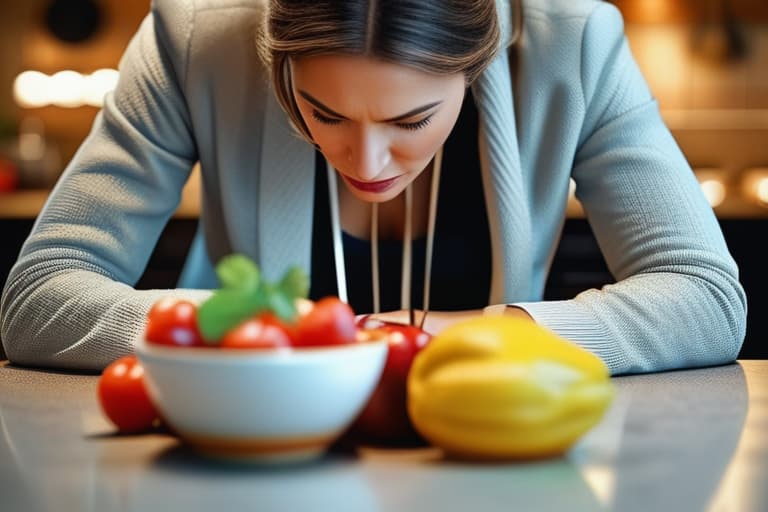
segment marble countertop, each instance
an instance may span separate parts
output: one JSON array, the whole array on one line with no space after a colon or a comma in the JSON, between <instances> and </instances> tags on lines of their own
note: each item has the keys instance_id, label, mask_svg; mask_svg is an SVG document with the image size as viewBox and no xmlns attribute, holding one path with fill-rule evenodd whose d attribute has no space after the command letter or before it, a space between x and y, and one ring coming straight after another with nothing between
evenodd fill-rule
<instances>
[{"instance_id":1,"label":"marble countertop","mask_svg":"<svg viewBox=\"0 0 768 512\"><path fill-rule=\"evenodd\" d=\"M485 511L489 510L648 511L768 511L768 361L745 360L729 366L613 378L619 393L604 419L562 458L527 463L473 464L446 460L437 449L390 450L363 448L351 454L332 453L315 462L297 466L261 467L218 463L198 457L171 435L156 433L136 436L116 435L102 415L96 397L97 376L26 369L0 362L0 509L7 512L88 511L194 511L198 510L321 511Z\"/></svg>"}]
</instances>

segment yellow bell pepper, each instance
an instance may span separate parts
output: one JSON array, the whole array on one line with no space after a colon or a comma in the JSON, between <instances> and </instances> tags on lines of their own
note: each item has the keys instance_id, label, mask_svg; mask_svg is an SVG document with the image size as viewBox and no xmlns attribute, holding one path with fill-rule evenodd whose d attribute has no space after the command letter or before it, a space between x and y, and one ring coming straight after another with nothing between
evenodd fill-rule
<instances>
[{"instance_id":1,"label":"yellow bell pepper","mask_svg":"<svg viewBox=\"0 0 768 512\"><path fill-rule=\"evenodd\" d=\"M561 455L602 418L615 395L608 370L601 359L551 331L528 320L499 316L484 316L460 322L438 333L416 357L408 377L407 410L416 429L429 441L451 455L462 458L499 460L538 458Z\"/></svg>"}]
</instances>

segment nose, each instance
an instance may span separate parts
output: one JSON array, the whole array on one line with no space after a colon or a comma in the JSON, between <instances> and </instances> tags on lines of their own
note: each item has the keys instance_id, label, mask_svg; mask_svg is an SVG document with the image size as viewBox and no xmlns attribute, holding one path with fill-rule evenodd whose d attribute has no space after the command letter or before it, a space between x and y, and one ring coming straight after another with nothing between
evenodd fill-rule
<instances>
[{"instance_id":1,"label":"nose","mask_svg":"<svg viewBox=\"0 0 768 512\"><path fill-rule=\"evenodd\" d=\"M348 157L350 170L356 174L357 178L362 181L367 181L374 180L386 167L389 163L391 158L389 141L383 134L379 133L375 129L366 128L362 128L348 147Z\"/></svg>"}]
</instances>

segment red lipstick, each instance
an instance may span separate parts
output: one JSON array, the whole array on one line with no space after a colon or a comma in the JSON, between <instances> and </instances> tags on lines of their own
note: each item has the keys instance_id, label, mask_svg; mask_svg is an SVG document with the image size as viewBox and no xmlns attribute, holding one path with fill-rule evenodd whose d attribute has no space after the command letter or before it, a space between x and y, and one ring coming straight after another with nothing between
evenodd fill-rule
<instances>
[{"instance_id":1,"label":"red lipstick","mask_svg":"<svg viewBox=\"0 0 768 512\"><path fill-rule=\"evenodd\" d=\"M366 182L355 180L345 175L344 178L350 185L363 192L376 193L382 193L393 187L399 178L399 176L383 180L370 182Z\"/></svg>"}]
</instances>

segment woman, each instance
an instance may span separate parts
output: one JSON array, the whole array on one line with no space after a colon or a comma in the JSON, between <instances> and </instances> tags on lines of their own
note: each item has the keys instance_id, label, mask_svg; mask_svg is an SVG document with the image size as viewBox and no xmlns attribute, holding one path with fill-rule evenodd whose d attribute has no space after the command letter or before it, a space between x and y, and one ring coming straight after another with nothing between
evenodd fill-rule
<instances>
[{"instance_id":1,"label":"woman","mask_svg":"<svg viewBox=\"0 0 768 512\"><path fill-rule=\"evenodd\" d=\"M203 299L216 284L211 265L230 252L249 253L272 278L294 263L311 270L312 296L347 292L356 312L403 310L430 300L425 328L434 332L456 319L480 313L525 315L600 356L615 374L733 362L744 338L746 305L736 268L715 219L689 167L666 127L628 49L619 12L607 3L586 0L509 5L506 0L419 2L288 0L242 2L158 0L125 52L119 83L45 206L8 280L2 301L2 340L9 359L20 364L97 369L132 349L150 304L163 294ZM542 301L545 280L564 220L570 177L616 282L563 301ZM133 290L163 227L172 214L193 164L200 161L204 191L200 226L177 290ZM257 47L269 62L260 63Z\"/></svg>"}]
</instances>

